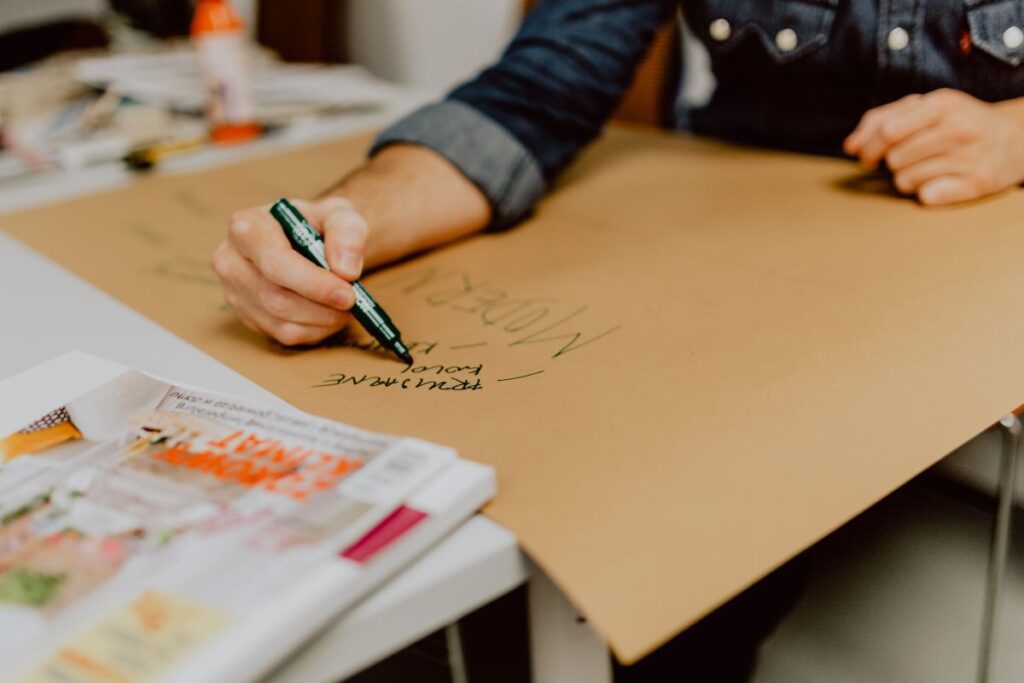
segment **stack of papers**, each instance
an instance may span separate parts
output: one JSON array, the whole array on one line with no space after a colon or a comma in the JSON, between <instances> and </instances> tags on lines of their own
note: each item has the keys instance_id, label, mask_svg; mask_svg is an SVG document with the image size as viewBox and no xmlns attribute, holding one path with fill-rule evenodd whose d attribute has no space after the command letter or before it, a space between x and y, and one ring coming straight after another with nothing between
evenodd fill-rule
<instances>
[{"instance_id":1,"label":"stack of papers","mask_svg":"<svg viewBox=\"0 0 1024 683\"><path fill-rule=\"evenodd\" d=\"M257 116L262 122L280 122L303 113L384 106L395 97L395 87L374 77L361 67L354 65L293 64L279 62L254 51L251 58L254 97L256 102ZM196 113L204 109L207 99L207 91L196 53L186 47L150 54L123 55L80 60L73 73L78 81L94 87L109 89L125 97L183 112Z\"/></svg>"},{"instance_id":2,"label":"stack of papers","mask_svg":"<svg viewBox=\"0 0 1024 683\"><path fill-rule=\"evenodd\" d=\"M453 450L419 440L373 433L286 409L273 409L174 384L81 354L70 354L0 383L0 633L0 679L25 683L117 681L247 681L257 678L341 612L461 523L494 494L493 469L459 459Z\"/></svg>"}]
</instances>

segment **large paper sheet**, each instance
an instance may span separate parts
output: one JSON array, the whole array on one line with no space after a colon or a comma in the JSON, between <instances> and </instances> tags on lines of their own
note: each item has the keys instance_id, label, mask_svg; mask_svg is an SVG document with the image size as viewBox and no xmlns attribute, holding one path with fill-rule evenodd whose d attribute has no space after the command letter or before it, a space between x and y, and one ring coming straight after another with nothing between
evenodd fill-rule
<instances>
[{"instance_id":1,"label":"large paper sheet","mask_svg":"<svg viewBox=\"0 0 1024 683\"><path fill-rule=\"evenodd\" d=\"M583 157L533 219L508 233L480 236L374 274L366 284L399 325L417 360L410 368L373 349L361 332L314 350L285 350L249 334L226 307L208 262L233 210L287 196L310 196L360 162L369 138L345 140L193 175L147 179L123 189L9 217L3 226L17 237L306 411L369 428L453 444L463 455L498 466L501 493L486 511L517 534L523 545L554 578L626 662L636 659L942 457L1024 400L1024 317L1017 301L1024 288L1024 197L1019 192L957 209L927 210L863 181L849 162L739 149L677 136L619 129L610 133Z\"/></svg>"}]
</instances>

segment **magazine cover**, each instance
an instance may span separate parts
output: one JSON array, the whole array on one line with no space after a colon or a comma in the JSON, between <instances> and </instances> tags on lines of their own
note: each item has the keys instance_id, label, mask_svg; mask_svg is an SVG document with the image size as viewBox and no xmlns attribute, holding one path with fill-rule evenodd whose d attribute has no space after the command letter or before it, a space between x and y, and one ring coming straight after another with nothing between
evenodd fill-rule
<instances>
[{"instance_id":1,"label":"magazine cover","mask_svg":"<svg viewBox=\"0 0 1024 683\"><path fill-rule=\"evenodd\" d=\"M377 555L394 546L432 514L456 504L462 520L493 493L493 472L475 465L485 477L452 477L457 458L453 450L418 440L371 433L296 412L259 407L126 371L0 437L0 633L0 678L26 682L207 680L219 666L233 672L231 680L244 680L248 664L228 669L226 662L246 659L253 648L271 647L310 632L386 576L365 576ZM450 485L417 509L410 504L415 495L446 479ZM264 654L268 665L288 653Z\"/></svg>"}]
</instances>

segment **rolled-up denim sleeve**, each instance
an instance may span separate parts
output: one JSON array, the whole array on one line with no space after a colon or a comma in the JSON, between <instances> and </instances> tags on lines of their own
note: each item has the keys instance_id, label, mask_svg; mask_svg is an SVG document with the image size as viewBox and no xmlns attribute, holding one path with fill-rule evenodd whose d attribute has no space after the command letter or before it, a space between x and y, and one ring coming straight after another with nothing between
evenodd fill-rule
<instances>
[{"instance_id":1,"label":"rolled-up denim sleeve","mask_svg":"<svg viewBox=\"0 0 1024 683\"><path fill-rule=\"evenodd\" d=\"M447 158L488 197L494 213L494 227L510 225L526 215L553 179L598 134L631 81L637 64L646 52L658 27L674 13L678 0L545 0L530 12L499 62L451 92L445 100L415 112L385 131L374 144L371 154L391 143L406 142L428 146Z\"/></svg>"},{"instance_id":2,"label":"rolled-up denim sleeve","mask_svg":"<svg viewBox=\"0 0 1024 683\"><path fill-rule=\"evenodd\" d=\"M499 229L515 223L528 213L545 192L545 182L539 165L531 153L504 127L473 107L459 101L449 99L420 109L384 131L374 143L371 154L390 144L399 142L417 144L433 149L446 158L484 193L492 207L492 228Z\"/></svg>"}]
</instances>

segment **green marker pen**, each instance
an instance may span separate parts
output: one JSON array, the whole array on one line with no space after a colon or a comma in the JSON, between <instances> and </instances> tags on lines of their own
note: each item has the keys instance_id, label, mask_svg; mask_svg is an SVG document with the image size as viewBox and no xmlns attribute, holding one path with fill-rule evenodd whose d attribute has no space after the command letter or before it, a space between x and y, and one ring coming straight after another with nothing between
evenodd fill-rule
<instances>
[{"instance_id":1,"label":"green marker pen","mask_svg":"<svg viewBox=\"0 0 1024 683\"><path fill-rule=\"evenodd\" d=\"M385 348L391 351L407 364L413 364L413 359L401 338L400 333L387 314L377 303L361 283L357 281L351 284L355 293L356 301L352 309L352 314L364 329ZM271 206L270 213L282 227L293 248L309 260L325 269L330 269L326 257L323 240L320 235L308 222L298 209L285 199L281 198Z\"/></svg>"}]
</instances>

